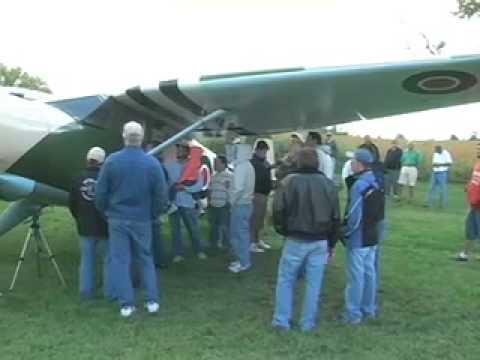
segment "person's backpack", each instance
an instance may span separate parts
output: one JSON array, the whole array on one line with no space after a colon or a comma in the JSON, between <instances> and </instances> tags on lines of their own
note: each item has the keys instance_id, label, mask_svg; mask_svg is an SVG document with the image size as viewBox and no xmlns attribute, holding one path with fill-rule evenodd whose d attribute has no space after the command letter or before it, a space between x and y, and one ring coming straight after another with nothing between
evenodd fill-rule
<instances>
[{"instance_id":1,"label":"person's backpack","mask_svg":"<svg viewBox=\"0 0 480 360\"><path fill-rule=\"evenodd\" d=\"M379 188L371 186L362 193L363 199L363 246L372 246L377 245L379 240L378 236L379 234L377 230L378 223L384 219L385 209L385 199L384 192Z\"/></svg>"},{"instance_id":2,"label":"person's backpack","mask_svg":"<svg viewBox=\"0 0 480 360\"><path fill-rule=\"evenodd\" d=\"M362 192L363 204L363 230L362 228L363 236L363 246L375 246L379 242L377 227L379 222L383 220L385 216L385 195L384 190L378 182L376 177L377 186L370 186ZM353 185L358 179L358 174L353 174L345 179L346 184L349 191ZM343 222L344 226L348 220L348 212L350 199L348 199ZM382 172L382 178L384 178L383 167L379 167Z\"/></svg>"},{"instance_id":3,"label":"person's backpack","mask_svg":"<svg viewBox=\"0 0 480 360\"><path fill-rule=\"evenodd\" d=\"M377 161L371 165L371 169L375 177L375 179L378 185L379 185L380 191L384 192L385 190L385 167L383 162Z\"/></svg>"}]
</instances>

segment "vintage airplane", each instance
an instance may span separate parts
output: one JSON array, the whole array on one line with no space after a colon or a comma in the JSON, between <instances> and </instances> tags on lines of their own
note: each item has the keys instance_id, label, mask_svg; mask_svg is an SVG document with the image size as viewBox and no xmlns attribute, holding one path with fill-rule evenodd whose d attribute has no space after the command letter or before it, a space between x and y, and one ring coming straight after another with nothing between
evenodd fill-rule
<instances>
[{"instance_id":1,"label":"vintage airplane","mask_svg":"<svg viewBox=\"0 0 480 360\"><path fill-rule=\"evenodd\" d=\"M480 102L480 56L463 56L453 58L422 61L310 69L298 68L199 77L196 81L163 81L150 87L134 87L117 96L100 95L60 100L35 100L35 96L24 90L3 88L0 92L0 198L13 203L0 215L0 236L46 205L65 205L72 177L82 168L86 151L93 146L102 146L110 152L118 149L122 146L121 129L124 123L135 119L145 124L147 141L158 140L166 141L151 152L157 153L183 136L194 131L212 134L220 134L227 129L243 134L269 134L301 129L316 128L368 118L375 118L476 102Z\"/></svg>"}]
</instances>

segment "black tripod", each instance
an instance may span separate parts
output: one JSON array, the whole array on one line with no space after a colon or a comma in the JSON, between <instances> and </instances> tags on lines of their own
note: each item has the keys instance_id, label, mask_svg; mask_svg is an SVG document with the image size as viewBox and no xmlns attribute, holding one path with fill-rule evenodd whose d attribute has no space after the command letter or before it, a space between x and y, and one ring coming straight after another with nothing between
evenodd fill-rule
<instances>
[{"instance_id":1,"label":"black tripod","mask_svg":"<svg viewBox=\"0 0 480 360\"><path fill-rule=\"evenodd\" d=\"M42 276L40 261L45 249L48 258L52 264L62 285L66 288L66 282L55 259L55 256L52 252L48 242L43 233L40 226L40 213L37 214L33 215L31 220L31 224L26 236L18 261L11 283L9 288L10 292L14 289L17 278L22 264L25 258L25 254L32 239L34 240L36 247L36 257L38 277Z\"/></svg>"}]
</instances>

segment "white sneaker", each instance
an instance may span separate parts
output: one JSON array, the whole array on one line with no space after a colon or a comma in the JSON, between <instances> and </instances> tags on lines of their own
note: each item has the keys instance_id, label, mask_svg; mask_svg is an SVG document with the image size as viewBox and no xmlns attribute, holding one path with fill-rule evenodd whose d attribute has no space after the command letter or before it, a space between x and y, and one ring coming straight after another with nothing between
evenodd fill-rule
<instances>
[{"instance_id":1,"label":"white sneaker","mask_svg":"<svg viewBox=\"0 0 480 360\"><path fill-rule=\"evenodd\" d=\"M455 259L455 260L460 261L468 261L469 259L468 255L463 252L463 251L459 253Z\"/></svg>"},{"instance_id":2,"label":"white sneaker","mask_svg":"<svg viewBox=\"0 0 480 360\"><path fill-rule=\"evenodd\" d=\"M153 314L158 313L159 309L160 308L158 303L154 301L150 301L145 304L145 308L146 308L148 313L151 314Z\"/></svg>"},{"instance_id":3,"label":"white sneaker","mask_svg":"<svg viewBox=\"0 0 480 360\"><path fill-rule=\"evenodd\" d=\"M267 243L262 240L260 240L258 244L260 248L264 248L263 249L267 250L271 249L271 245Z\"/></svg>"},{"instance_id":4,"label":"white sneaker","mask_svg":"<svg viewBox=\"0 0 480 360\"><path fill-rule=\"evenodd\" d=\"M229 269L232 273L238 273L249 270L251 266L243 266L240 264L235 265L237 266L230 266Z\"/></svg>"},{"instance_id":5,"label":"white sneaker","mask_svg":"<svg viewBox=\"0 0 480 360\"><path fill-rule=\"evenodd\" d=\"M174 257L172 261L174 263L179 263L184 261L184 258L185 257L181 256L178 255Z\"/></svg>"},{"instance_id":6,"label":"white sneaker","mask_svg":"<svg viewBox=\"0 0 480 360\"><path fill-rule=\"evenodd\" d=\"M120 313L121 317L125 318L129 318L136 310L137 309L133 306L124 306L120 309Z\"/></svg>"},{"instance_id":7,"label":"white sneaker","mask_svg":"<svg viewBox=\"0 0 480 360\"><path fill-rule=\"evenodd\" d=\"M229 266L230 267L235 267L240 265L240 262L238 261L234 261L230 263Z\"/></svg>"},{"instance_id":8,"label":"white sneaker","mask_svg":"<svg viewBox=\"0 0 480 360\"><path fill-rule=\"evenodd\" d=\"M259 247L254 243L253 242L250 246L250 252L255 253L264 253L265 251L265 250Z\"/></svg>"},{"instance_id":9,"label":"white sneaker","mask_svg":"<svg viewBox=\"0 0 480 360\"><path fill-rule=\"evenodd\" d=\"M207 259L207 255L205 253L201 252L197 254L198 259L202 260L206 260Z\"/></svg>"}]
</instances>

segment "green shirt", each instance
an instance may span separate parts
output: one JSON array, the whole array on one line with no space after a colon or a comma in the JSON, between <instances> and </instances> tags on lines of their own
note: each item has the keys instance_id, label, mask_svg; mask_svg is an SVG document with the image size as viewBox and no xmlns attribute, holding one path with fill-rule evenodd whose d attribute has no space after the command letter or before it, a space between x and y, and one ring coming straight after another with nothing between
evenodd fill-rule
<instances>
[{"instance_id":1,"label":"green shirt","mask_svg":"<svg viewBox=\"0 0 480 360\"><path fill-rule=\"evenodd\" d=\"M421 157L420 153L414 150L406 150L408 151L404 151L404 152L401 159L402 166L412 166L419 167L421 161Z\"/></svg>"}]
</instances>

